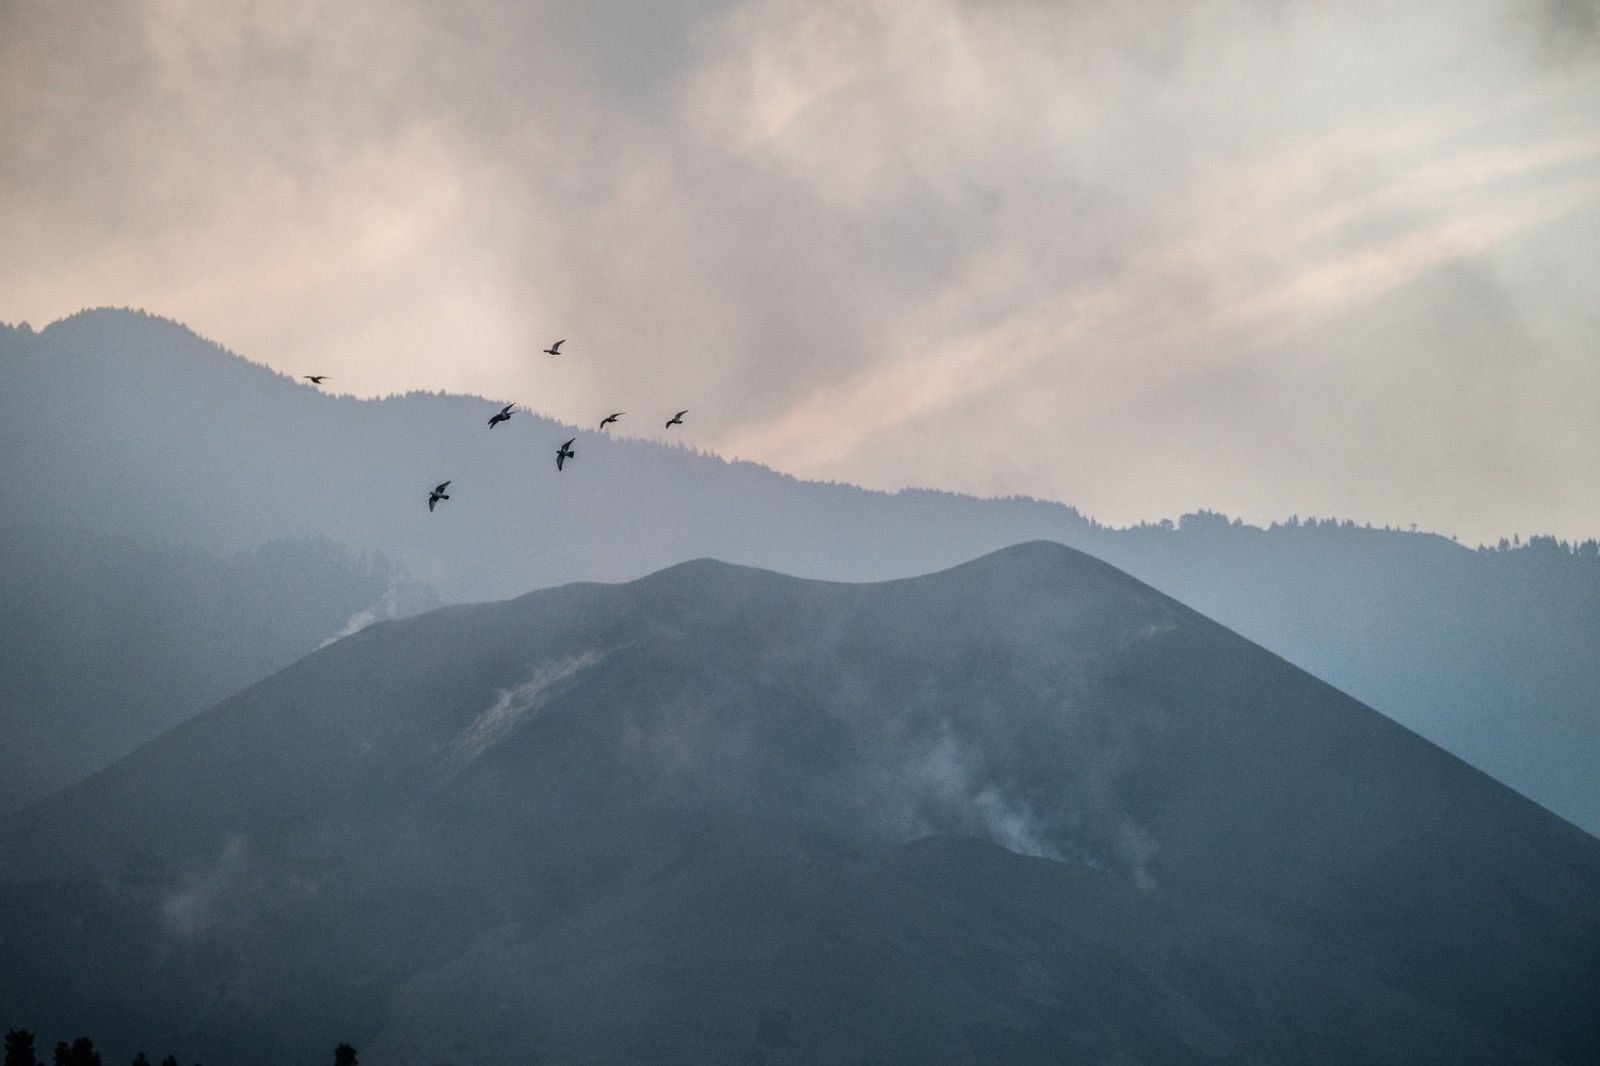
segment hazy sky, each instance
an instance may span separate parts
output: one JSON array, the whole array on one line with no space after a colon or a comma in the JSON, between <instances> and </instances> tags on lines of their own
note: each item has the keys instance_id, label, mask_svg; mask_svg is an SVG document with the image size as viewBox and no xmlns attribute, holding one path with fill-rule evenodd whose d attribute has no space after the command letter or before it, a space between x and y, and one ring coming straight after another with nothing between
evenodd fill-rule
<instances>
[{"instance_id":1,"label":"hazy sky","mask_svg":"<svg viewBox=\"0 0 1600 1066\"><path fill-rule=\"evenodd\" d=\"M1600 1L1118 0L1090 4L916 0L556 3L372 0L0 0L0 320L42 323L88 305L133 305L179 319L245 355L364 395L419 388L483 392L583 423L624 408L623 428L653 435L673 409L692 409L685 440L805 476L1061 499L1114 523L1210 507L1260 521L1297 512L1434 528L1475 540L1513 531L1600 535ZM539 353L556 337L570 338L560 361Z\"/></svg>"}]
</instances>

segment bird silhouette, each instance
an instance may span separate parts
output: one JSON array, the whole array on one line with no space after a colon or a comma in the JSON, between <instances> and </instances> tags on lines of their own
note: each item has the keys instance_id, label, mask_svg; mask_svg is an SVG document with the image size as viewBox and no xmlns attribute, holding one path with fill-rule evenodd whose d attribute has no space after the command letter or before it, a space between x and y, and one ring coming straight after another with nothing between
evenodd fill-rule
<instances>
[{"instance_id":1,"label":"bird silhouette","mask_svg":"<svg viewBox=\"0 0 1600 1066\"><path fill-rule=\"evenodd\" d=\"M509 420L515 405L514 403L507 405L490 419L488 423L489 428L494 428L498 423Z\"/></svg>"},{"instance_id":2,"label":"bird silhouette","mask_svg":"<svg viewBox=\"0 0 1600 1066\"><path fill-rule=\"evenodd\" d=\"M576 438L571 438L558 449L556 460L558 471L563 470L564 460L575 457L575 452L570 448Z\"/></svg>"},{"instance_id":3,"label":"bird silhouette","mask_svg":"<svg viewBox=\"0 0 1600 1066\"><path fill-rule=\"evenodd\" d=\"M431 514L439 500L447 500L451 498L444 492L452 482L448 480L438 485L430 494L428 501L428 507Z\"/></svg>"},{"instance_id":4,"label":"bird silhouette","mask_svg":"<svg viewBox=\"0 0 1600 1066\"><path fill-rule=\"evenodd\" d=\"M548 348L544 350L546 354L557 356L561 354L559 350L565 339L562 339L555 342Z\"/></svg>"},{"instance_id":5,"label":"bird silhouette","mask_svg":"<svg viewBox=\"0 0 1600 1066\"><path fill-rule=\"evenodd\" d=\"M304 379L309 381L315 385L319 385L331 375L305 375Z\"/></svg>"},{"instance_id":6,"label":"bird silhouette","mask_svg":"<svg viewBox=\"0 0 1600 1066\"><path fill-rule=\"evenodd\" d=\"M688 413L688 409L679 412L671 419L666 424L666 428L670 429L674 425L683 425L683 415Z\"/></svg>"},{"instance_id":7,"label":"bird silhouette","mask_svg":"<svg viewBox=\"0 0 1600 1066\"><path fill-rule=\"evenodd\" d=\"M617 421L625 412L617 412L605 417L599 425L602 430L608 425Z\"/></svg>"}]
</instances>

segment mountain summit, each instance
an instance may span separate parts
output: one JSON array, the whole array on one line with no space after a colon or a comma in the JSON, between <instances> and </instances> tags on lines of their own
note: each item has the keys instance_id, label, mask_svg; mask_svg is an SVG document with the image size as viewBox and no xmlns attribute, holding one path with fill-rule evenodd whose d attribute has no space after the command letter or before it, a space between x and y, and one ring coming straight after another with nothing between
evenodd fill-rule
<instances>
[{"instance_id":1,"label":"mountain summit","mask_svg":"<svg viewBox=\"0 0 1600 1066\"><path fill-rule=\"evenodd\" d=\"M1340 687L1588 830L1600 835L1600 726L1592 710L1600 704L1600 547L1567 552L1551 541L1517 551L1475 552L1437 536L1297 520L1263 531L1211 514L1123 530L1100 527L1067 506L1023 499L985 500L931 491L880 492L813 482L663 444L563 425L530 412L488 434L482 422L505 401L419 393L377 400L330 394L227 352L172 322L133 312L97 309L32 332L0 329L0 451L29 481L25 505L12 509L51 539L97 532L151 546L196 548L230 558L280 538L327 537L359 556L379 552L445 602L502 598L575 580L619 581L702 555L821 579L874 580L931 572L1010 544L1037 539L1064 542L1113 563ZM72 597L60 574L117 564L116 553L97 548L88 561L60 564L60 553L0 552L0 664L38 661L37 646L60 658L91 638L102 642L107 658L138 662L149 650L136 636L92 630L95 612L36 611L4 589L8 582ZM116 719L126 743L77 745L59 758L61 768L98 768L205 704L150 710L88 693L54 705L87 724ZM430 516L419 492L450 478L452 501ZM556 471L554 448L576 435L579 468ZM0 794L18 761L0 736ZM76 778L34 768L35 788ZM270 659L240 639L241 658ZM204 642L180 653L199 658L211 651Z\"/></svg>"},{"instance_id":2,"label":"mountain summit","mask_svg":"<svg viewBox=\"0 0 1600 1066\"><path fill-rule=\"evenodd\" d=\"M821 583L701 560L622 585L581 584L374 625L302 660L0 828L5 873L0 1014L45 1029L90 1025L114 1047L168 1032L206 1060L271 1063L350 1039L375 1063L600 1062L1592 1062L1600 1050L1600 843L1389 720L1112 567L1058 544L1027 543L930 576L875 584Z\"/></svg>"}]
</instances>

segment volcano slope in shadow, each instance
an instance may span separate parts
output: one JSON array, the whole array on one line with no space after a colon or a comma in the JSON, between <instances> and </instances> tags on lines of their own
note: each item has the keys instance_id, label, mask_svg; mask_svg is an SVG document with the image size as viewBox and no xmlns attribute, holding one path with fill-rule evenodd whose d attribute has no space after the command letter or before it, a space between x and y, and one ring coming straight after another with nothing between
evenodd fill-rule
<instances>
[{"instance_id":1,"label":"volcano slope in shadow","mask_svg":"<svg viewBox=\"0 0 1600 1066\"><path fill-rule=\"evenodd\" d=\"M929 576L867 586L813 582L711 562L687 563L626 585L576 585L374 625L293 665L0 828L1 1023L96 1033L111 1051L162 1041L202 1060L251 1064L313 1057L347 1039L372 1063L684 1062L783 1063L1593 1062L1600 1053L1600 843L1358 702L1109 566L1059 545L1032 542Z\"/></svg>"}]
</instances>

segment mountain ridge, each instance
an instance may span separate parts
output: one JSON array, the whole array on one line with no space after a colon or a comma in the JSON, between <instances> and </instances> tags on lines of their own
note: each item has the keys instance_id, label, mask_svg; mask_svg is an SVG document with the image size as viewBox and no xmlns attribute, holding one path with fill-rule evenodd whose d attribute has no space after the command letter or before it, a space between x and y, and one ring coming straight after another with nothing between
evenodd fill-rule
<instances>
[{"instance_id":1,"label":"mountain ridge","mask_svg":"<svg viewBox=\"0 0 1600 1066\"><path fill-rule=\"evenodd\" d=\"M369 627L294 664L26 814L0 822L4 935L29 966L0 980L0 1012L59 1028L61 982L107 1018L177 1018L198 997L219 1007L182 1039L204 1057L263 1063L300 1045L256 1042L269 1016L315 1045L341 1033L383 1063L604 1060L726 1061L753 1045L776 1061L903 1053L929 1061L1041 1062L1121 1054L1152 1062L1281 1061L1298 1048L1307 1061L1474 1061L1577 1062L1600 1045L1587 991L1600 982L1600 843L1351 698L1122 572L1067 547L1030 543L920 578L861 584L817 582L700 560L621 585L577 583L491 604L456 606ZM56 934L77 959L66 920L93 931L149 980L68 979L29 950ZM72 884L88 895L62 914L48 901ZM825 990L838 983L870 1008L845 1009Z\"/></svg>"},{"instance_id":2,"label":"mountain ridge","mask_svg":"<svg viewBox=\"0 0 1600 1066\"><path fill-rule=\"evenodd\" d=\"M485 435L486 401L415 393L376 401L324 395L257 365L242 376L207 371L220 355L178 326L97 311L25 338L16 330L0 340L0 446L37 480L29 504L38 522L93 522L145 542L190 544L230 553L278 536L323 535L359 551L382 551L447 602L494 599L571 580L626 580L688 558L709 556L812 578L870 580L935 571L1005 545L1040 538L1069 543L1147 581L1396 718L1591 831L1600 833L1600 791L1591 769L1600 756L1600 673L1587 651L1600 637L1600 559L1556 550L1474 552L1436 536L1317 524L1255 529L1214 516L1190 516L1174 527L1102 528L1065 505L1013 500L982 501L923 489L891 494L802 481L756 466L699 455L685 447L569 429L529 414ZM575 467L557 475L553 445L576 432L582 440ZM455 499L430 516L423 503L427 487L453 477ZM67 409L81 415L67 439L56 424Z\"/></svg>"}]
</instances>

